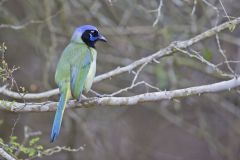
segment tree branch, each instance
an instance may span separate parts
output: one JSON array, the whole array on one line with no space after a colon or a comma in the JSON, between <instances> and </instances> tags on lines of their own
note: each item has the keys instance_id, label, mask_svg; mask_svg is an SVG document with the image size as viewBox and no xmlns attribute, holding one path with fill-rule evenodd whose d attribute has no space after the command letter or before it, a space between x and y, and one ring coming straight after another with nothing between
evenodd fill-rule
<instances>
[{"instance_id":1,"label":"tree branch","mask_svg":"<svg viewBox=\"0 0 240 160\"><path fill-rule=\"evenodd\" d=\"M54 18L55 17L60 13L63 11L61 10L60 10L55 13L55 14L48 17L44 20L31 20L23 24L18 25L6 24L0 24L0 29L5 28L14 29L12 30L17 30L26 29L26 27L32 24L38 24L43 23L49 20L50 19Z\"/></svg>"},{"instance_id":2,"label":"tree branch","mask_svg":"<svg viewBox=\"0 0 240 160\"><path fill-rule=\"evenodd\" d=\"M5 151L4 149L0 148L0 155L7 160L17 160L14 158Z\"/></svg>"},{"instance_id":3,"label":"tree branch","mask_svg":"<svg viewBox=\"0 0 240 160\"><path fill-rule=\"evenodd\" d=\"M145 63L149 63L155 60L155 59L159 59L163 57L168 56L172 54L176 51L176 48L181 49L185 49L194 44L205 39L217 34L218 33L228 28L232 28L232 26L239 25L240 21L240 17L237 18L233 20L229 21L228 21L222 24L212 28L188 40L175 42L171 43L169 46L154 53L146 57L140 59L128 65L123 67L119 67L113 70L98 76L94 78L94 83L96 83L111 77L133 70L133 69L142 65ZM57 94L59 94L59 90L57 89L50 90L45 92L37 93L19 93L11 91L3 87L1 88L0 89L0 93L6 96L11 97L17 99L36 99L47 98ZM228 76L229 78L233 78L234 76L233 74L232 76Z\"/></svg>"},{"instance_id":4,"label":"tree branch","mask_svg":"<svg viewBox=\"0 0 240 160\"><path fill-rule=\"evenodd\" d=\"M70 100L67 106L67 108L85 107L94 106L109 106L130 105L134 105L145 102L151 102L163 100L170 100L176 98L184 97L192 95L200 95L206 93L213 93L223 91L229 91L232 89L240 86L240 78L238 77L239 78L234 78L230 80L211 84L207 85L185 88L186 89L180 89L169 91L164 91L156 92L141 94L135 96L127 97L111 97L95 98L91 98L84 100L81 101L83 102L78 102L75 100ZM56 109L57 102L32 103L22 103L5 101L1 100L0 103L0 109L3 110L15 112L38 112L51 111L55 111Z\"/></svg>"}]
</instances>

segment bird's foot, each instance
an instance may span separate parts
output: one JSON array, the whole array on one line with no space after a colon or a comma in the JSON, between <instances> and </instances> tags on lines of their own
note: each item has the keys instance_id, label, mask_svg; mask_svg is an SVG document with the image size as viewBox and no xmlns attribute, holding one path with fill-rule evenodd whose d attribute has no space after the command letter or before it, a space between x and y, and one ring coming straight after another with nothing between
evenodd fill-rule
<instances>
[{"instance_id":1,"label":"bird's foot","mask_svg":"<svg viewBox=\"0 0 240 160\"><path fill-rule=\"evenodd\" d=\"M79 102L84 101L82 100L87 100L88 98L82 94L77 100Z\"/></svg>"}]
</instances>

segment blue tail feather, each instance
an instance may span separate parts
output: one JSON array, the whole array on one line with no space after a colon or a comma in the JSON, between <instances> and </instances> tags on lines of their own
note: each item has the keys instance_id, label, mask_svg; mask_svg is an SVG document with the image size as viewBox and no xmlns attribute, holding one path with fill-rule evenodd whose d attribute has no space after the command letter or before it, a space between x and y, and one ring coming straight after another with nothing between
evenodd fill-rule
<instances>
[{"instance_id":1,"label":"blue tail feather","mask_svg":"<svg viewBox=\"0 0 240 160\"><path fill-rule=\"evenodd\" d=\"M66 103L65 100L66 102L66 98L65 94L61 94L59 102L57 107L57 111L56 111L54 120L51 134L50 142L54 142L58 136L60 131L61 126L62 118Z\"/></svg>"}]
</instances>

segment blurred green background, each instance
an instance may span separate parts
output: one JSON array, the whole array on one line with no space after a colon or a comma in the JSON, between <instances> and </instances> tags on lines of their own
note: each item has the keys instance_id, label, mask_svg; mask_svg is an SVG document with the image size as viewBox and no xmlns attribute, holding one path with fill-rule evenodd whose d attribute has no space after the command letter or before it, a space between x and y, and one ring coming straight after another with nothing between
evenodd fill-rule
<instances>
[{"instance_id":1,"label":"blurred green background","mask_svg":"<svg viewBox=\"0 0 240 160\"><path fill-rule=\"evenodd\" d=\"M5 57L10 67L17 66L21 68L13 73L18 86L25 87L28 92L39 92L56 88L54 81L55 68L62 51L69 42L72 33L75 27L86 24L91 24L97 26L101 33L107 37L109 44L97 43L98 56L97 67L97 76L120 66L125 66L143 57L150 55L167 46L174 41L186 40L214 26L228 20L219 0L162 0L161 16L157 19L159 5L161 1L151 0L68 0L45 0L41 1L35 0L1 0L0 4L0 43L5 42L7 49ZM49 140L54 114L53 112L35 113L12 113L0 111L0 137L7 143L11 134L17 136L20 143L24 138L24 126L30 127L32 131L41 131L39 143L46 148L53 147L57 145L75 147L84 146L84 151L70 152L63 151L41 159L57 159L61 160L68 159L74 160L81 159L107 160L118 159L130 160L134 159L143 160L149 159L154 160L218 160L222 159L229 160L236 160L240 155L240 123L239 92L232 90L227 92L182 98L176 101L164 101L140 104L136 106L128 106L110 107L106 106L66 110L64 117L60 136L56 143L50 144ZM177 53L171 56L161 59L159 64L151 63L144 68L136 81L145 81L164 90L170 90L218 82L226 79L212 72L211 68L200 62ZM222 47L229 60L240 60L240 30L238 26L233 32L227 30L219 34ZM103 94L108 94L130 85L134 75L128 72L93 85L93 90ZM219 52L215 37L211 37L191 47L196 50L206 59L215 64L225 61ZM234 17L240 16L240 5L239 0L221 0L229 16ZM117 96L129 96L154 91L146 86L141 86ZM230 64L236 73L240 74L240 63ZM1 24L8 24L19 26L18 28L1 26ZM41 101L49 100L58 101L58 95ZM219 68L229 73L225 64Z\"/></svg>"}]
</instances>

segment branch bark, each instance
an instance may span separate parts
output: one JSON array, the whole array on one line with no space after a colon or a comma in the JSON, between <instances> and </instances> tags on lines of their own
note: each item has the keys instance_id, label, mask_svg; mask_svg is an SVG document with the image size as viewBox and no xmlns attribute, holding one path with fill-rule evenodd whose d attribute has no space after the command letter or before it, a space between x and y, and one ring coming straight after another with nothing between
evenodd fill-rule
<instances>
[{"instance_id":1,"label":"branch bark","mask_svg":"<svg viewBox=\"0 0 240 160\"><path fill-rule=\"evenodd\" d=\"M7 160L17 160L14 158L5 151L4 149L0 148L0 155Z\"/></svg>"},{"instance_id":2,"label":"branch bark","mask_svg":"<svg viewBox=\"0 0 240 160\"><path fill-rule=\"evenodd\" d=\"M222 91L230 91L230 90L240 86L240 78L238 77L239 78L234 78L230 80L211 84L207 85L192 87L170 91L166 91L147 93L129 97L111 97L95 98L91 98L81 101L83 102L78 102L75 100L70 100L67 106L67 108L87 107L92 106L113 106L126 105L131 106L129 105L134 105L145 102L151 102L163 100L170 100L176 98L184 97L194 95L200 95L206 93L214 93ZM22 103L5 101L1 100L3 101L0 101L0 109L3 110L15 112L34 112L55 111L56 109L57 102L32 103Z\"/></svg>"}]
</instances>

